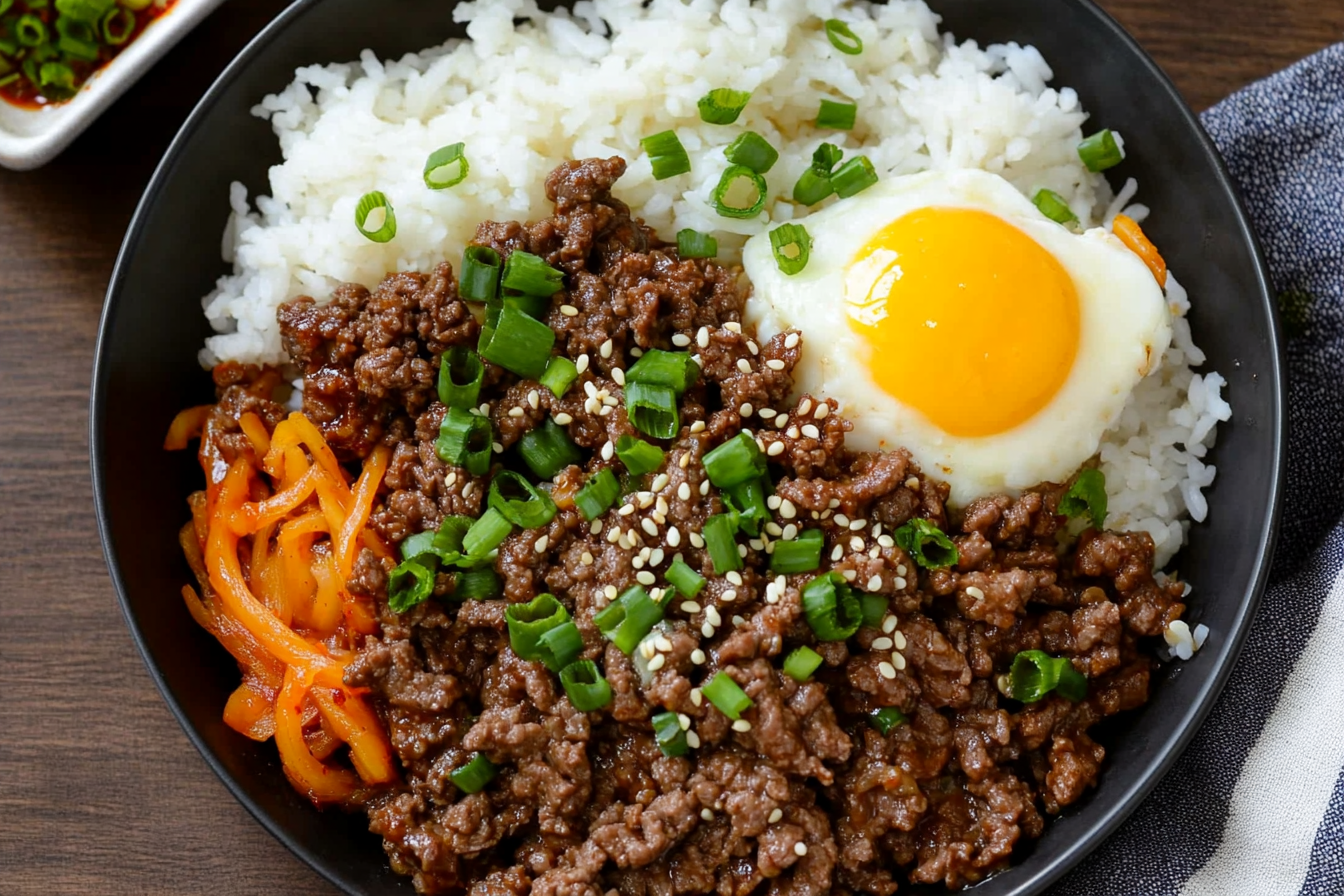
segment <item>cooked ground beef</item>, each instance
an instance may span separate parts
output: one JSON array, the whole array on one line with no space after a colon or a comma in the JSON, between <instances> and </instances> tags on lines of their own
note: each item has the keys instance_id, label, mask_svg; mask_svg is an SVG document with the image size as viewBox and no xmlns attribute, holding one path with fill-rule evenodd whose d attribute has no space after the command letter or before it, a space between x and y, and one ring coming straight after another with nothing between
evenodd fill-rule
<instances>
[{"instance_id":1,"label":"cooked ground beef","mask_svg":"<svg viewBox=\"0 0 1344 896\"><path fill-rule=\"evenodd\" d=\"M388 568L366 549L348 586L380 607L382 635L366 640L346 678L375 695L405 773L403 784L363 803L393 865L425 893L519 894L896 892L904 881L962 887L1006 867L1018 842L1041 835L1045 817L1080 798L1095 782L1106 751L1087 734L1096 721L1145 702L1152 664L1141 642L1181 615L1181 584L1154 579L1152 542L1144 534L1086 531L1074 542L1062 537L1057 484L948 510L946 485L925 476L905 452L854 453L843 445L849 425L830 402L794 393L791 372L804 348L801 334L781 334L762 344L741 321L746 295L739 272L710 260L683 259L610 194L625 162L594 159L563 164L545 182L556 214L535 224L484 222L475 240L502 253L525 249L565 272L567 288L552 298L545 319L584 373L564 397L488 363L483 397L501 453L548 418L559 420L588 460L557 475L553 495L567 495L603 466L625 472L609 448L623 434L637 435L622 404L622 371L652 347L696 354L702 374L680 401L681 430L667 443L665 468L638 478L619 505L590 525L568 500L542 529L514 532L498 550L502 599L455 602L453 575L441 572L433 599L398 615L387 606ZM391 275L375 290L343 286L327 305L300 298L279 311L286 349L304 375L303 407L344 460L358 460L381 442L394 451L372 524L393 545L452 514L481 515L490 481L440 461L434 446L444 413L434 388L440 354L453 345L475 346L480 326L458 294L450 265L429 273ZM745 429L765 449L775 492L761 538L742 538L742 573L716 576L700 535L707 517L725 509L701 466L704 453ZM550 591L567 607L615 694L607 708L586 714L573 708L554 674L510 651L504 609ZM673 598L660 628L659 668L647 674L599 633L592 616L646 572L664 589L664 572L677 556L709 580L694 602ZM882 621L843 642L818 642L801 609L800 590L827 569L888 602ZM1017 653L1030 648L1067 658L1090 680L1087 698L1076 703L1054 694L1026 706L1004 696L1005 674ZM262 397L261 372L222 367L215 372L223 397L212 432L222 454L252 450L230 419L251 408L273 427L283 410ZM952 533L961 557L955 568L924 570L890 536L915 516ZM770 550L802 529L820 529L825 539L821 571L778 577L768 571ZM699 689L722 670L754 701L737 726L711 705ZM694 746L684 758L662 755L649 720L664 710L685 715ZM448 776L478 752L499 766L499 775L479 793L462 794ZM825 658L812 680L801 683L781 672L782 657L804 644ZM883 735L869 723L872 711L895 706L909 719Z\"/></svg>"}]
</instances>

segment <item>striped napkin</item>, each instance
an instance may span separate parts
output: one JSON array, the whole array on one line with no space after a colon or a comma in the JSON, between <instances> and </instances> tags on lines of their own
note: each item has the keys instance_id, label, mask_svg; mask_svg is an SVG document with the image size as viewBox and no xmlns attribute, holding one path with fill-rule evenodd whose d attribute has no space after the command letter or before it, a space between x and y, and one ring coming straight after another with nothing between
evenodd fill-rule
<instances>
[{"instance_id":1,"label":"striped napkin","mask_svg":"<svg viewBox=\"0 0 1344 896\"><path fill-rule=\"evenodd\" d=\"M1269 588L1232 678L1210 716L1174 769L1120 831L1050 893L1056 896L1339 896L1344 893L1344 47L1341 43L1236 94L1205 113L1202 118L1237 181L1263 244L1283 315L1289 395L1288 473L1282 527Z\"/></svg>"}]
</instances>

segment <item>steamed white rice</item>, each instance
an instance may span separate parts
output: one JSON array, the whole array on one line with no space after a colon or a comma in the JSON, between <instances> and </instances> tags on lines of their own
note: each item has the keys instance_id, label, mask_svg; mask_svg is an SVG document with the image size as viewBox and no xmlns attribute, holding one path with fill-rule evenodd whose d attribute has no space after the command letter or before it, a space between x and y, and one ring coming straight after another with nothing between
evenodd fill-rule
<instances>
[{"instance_id":1,"label":"steamed white rice","mask_svg":"<svg viewBox=\"0 0 1344 896\"><path fill-rule=\"evenodd\" d=\"M218 335L208 339L201 361L285 362L274 313L281 302L305 294L324 299L340 281L375 285L389 271L428 269L443 259L456 260L480 220L536 219L549 213L542 186L548 172L566 158L621 155L631 163L618 194L663 235L686 227L718 234L723 257L733 258L746 238L803 212L785 198L822 140L868 155L882 176L973 166L1000 174L1028 195L1045 186L1064 196L1084 225L1107 225L1121 209L1141 221L1148 209L1130 203L1137 185L1131 181L1115 196L1103 176L1087 172L1075 152L1086 116L1073 89L1047 86L1053 72L1032 46L957 44L921 0L874 4L828 0L689 0L582 0L570 11L541 14L531 0L480 0L453 8L471 37L386 62L366 51L359 62L300 68L293 83L255 108L275 129L286 161L270 171L270 195L257 196L252 210L244 186L234 184L223 255L235 268L203 302ZM1202 520L1208 510L1202 492L1216 471L1202 462L1219 422L1231 418L1218 373L1194 374L1204 357L1189 336L1186 294L1173 277L1167 294L1176 315L1175 338L1160 370L1141 384L1100 450L1115 527L1149 531L1163 566L1183 542L1188 519ZM759 132L781 151L768 179L776 194L758 219L737 222L714 214L708 198L723 166L722 149L745 128ZM673 127L691 157L692 174L655 182L639 138ZM351 222L360 195L383 190L396 210L397 238L386 245L365 240ZM463 141L472 169L465 183L434 192L423 185L422 163L434 148ZM753 91L751 102L735 127L704 125L695 102L710 89L724 86ZM812 128L821 95L859 103L859 125L847 135ZM849 57L831 47L820 26L827 17L844 18L864 41L864 53Z\"/></svg>"}]
</instances>

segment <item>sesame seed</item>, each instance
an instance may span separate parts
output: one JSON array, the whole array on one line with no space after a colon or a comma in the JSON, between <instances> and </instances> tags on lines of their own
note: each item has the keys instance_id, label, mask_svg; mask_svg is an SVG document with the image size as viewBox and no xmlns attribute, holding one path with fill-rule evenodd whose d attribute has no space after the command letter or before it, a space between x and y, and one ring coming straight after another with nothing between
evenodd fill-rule
<instances>
[{"instance_id":1,"label":"sesame seed","mask_svg":"<svg viewBox=\"0 0 1344 896\"><path fill-rule=\"evenodd\" d=\"M641 556L632 557L631 565L636 569L642 569L645 564L645 558Z\"/></svg>"},{"instance_id":2,"label":"sesame seed","mask_svg":"<svg viewBox=\"0 0 1344 896\"><path fill-rule=\"evenodd\" d=\"M798 531L798 527L794 524L790 523L783 529L782 534L783 540L788 541L792 540L797 537Z\"/></svg>"},{"instance_id":3,"label":"sesame seed","mask_svg":"<svg viewBox=\"0 0 1344 896\"><path fill-rule=\"evenodd\" d=\"M691 720L689 716L683 713L678 713L677 716L679 726L684 732L690 729Z\"/></svg>"},{"instance_id":4,"label":"sesame seed","mask_svg":"<svg viewBox=\"0 0 1344 896\"><path fill-rule=\"evenodd\" d=\"M831 558L833 562L839 561L842 557L844 552L842 545L836 544L833 549L831 554Z\"/></svg>"},{"instance_id":5,"label":"sesame seed","mask_svg":"<svg viewBox=\"0 0 1344 896\"><path fill-rule=\"evenodd\" d=\"M514 418L519 418L525 415L522 407L513 407L508 412L508 416Z\"/></svg>"},{"instance_id":6,"label":"sesame seed","mask_svg":"<svg viewBox=\"0 0 1344 896\"><path fill-rule=\"evenodd\" d=\"M772 585L766 588L766 602L769 604L776 604L779 602L780 596Z\"/></svg>"},{"instance_id":7,"label":"sesame seed","mask_svg":"<svg viewBox=\"0 0 1344 896\"><path fill-rule=\"evenodd\" d=\"M910 476L904 483L905 487L912 490L919 491L920 489L920 482L918 478L914 476Z\"/></svg>"},{"instance_id":8,"label":"sesame seed","mask_svg":"<svg viewBox=\"0 0 1344 896\"><path fill-rule=\"evenodd\" d=\"M884 678L891 680L896 678L896 670L892 664L885 661L879 663L878 668L879 674Z\"/></svg>"},{"instance_id":9,"label":"sesame seed","mask_svg":"<svg viewBox=\"0 0 1344 896\"><path fill-rule=\"evenodd\" d=\"M691 652L691 659L694 664L698 665L706 663L706 656L703 650L696 648ZM697 706L701 705L702 699L700 689L693 689L691 693L692 702Z\"/></svg>"},{"instance_id":10,"label":"sesame seed","mask_svg":"<svg viewBox=\"0 0 1344 896\"><path fill-rule=\"evenodd\" d=\"M780 506L783 500L777 495L772 495L766 498L767 507L770 509L777 510Z\"/></svg>"},{"instance_id":11,"label":"sesame seed","mask_svg":"<svg viewBox=\"0 0 1344 896\"><path fill-rule=\"evenodd\" d=\"M906 588L907 584L907 580L903 577L897 576L892 583L897 590L902 590Z\"/></svg>"},{"instance_id":12,"label":"sesame seed","mask_svg":"<svg viewBox=\"0 0 1344 896\"><path fill-rule=\"evenodd\" d=\"M492 449L494 453L501 453L505 450L500 442L492 442Z\"/></svg>"},{"instance_id":13,"label":"sesame seed","mask_svg":"<svg viewBox=\"0 0 1344 896\"><path fill-rule=\"evenodd\" d=\"M872 650L888 650L892 648L893 642L891 638L885 636L874 639L871 645Z\"/></svg>"},{"instance_id":14,"label":"sesame seed","mask_svg":"<svg viewBox=\"0 0 1344 896\"><path fill-rule=\"evenodd\" d=\"M589 365L589 357L587 353L583 353L577 358L575 363L577 372L581 374L587 370Z\"/></svg>"},{"instance_id":15,"label":"sesame seed","mask_svg":"<svg viewBox=\"0 0 1344 896\"><path fill-rule=\"evenodd\" d=\"M633 504L625 504L617 511L620 516L627 516L633 514L636 509Z\"/></svg>"},{"instance_id":16,"label":"sesame seed","mask_svg":"<svg viewBox=\"0 0 1344 896\"><path fill-rule=\"evenodd\" d=\"M828 502L828 508L832 510L840 506L840 501L835 498L831 498Z\"/></svg>"},{"instance_id":17,"label":"sesame seed","mask_svg":"<svg viewBox=\"0 0 1344 896\"><path fill-rule=\"evenodd\" d=\"M820 433L817 427L811 424L806 424L801 427L802 434L807 437L813 439L820 439Z\"/></svg>"},{"instance_id":18,"label":"sesame seed","mask_svg":"<svg viewBox=\"0 0 1344 896\"><path fill-rule=\"evenodd\" d=\"M607 440L603 445L601 449L600 454L603 460L608 461L612 459L614 452L614 446L611 440Z\"/></svg>"},{"instance_id":19,"label":"sesame seed","mask_svg":"<svg viewBox=\"0 0 1344 896\"><path fill-rule=\"evenodd\" d=\"M847 516L841 513L837 513L834 517L834 521L836 525L843 528L848 528L849 520Z\"/></svg>"},{"instance_id":20,"label":"sesame seed","mask_svg":"<svg viewBox=\"0 0 1344 896\"><path fill-rule=\"evenodd\" d=\"M867 527L866 520L859 519L850 521L849 529L852 531L859 531Z\"/></svg>"},{"instance_id":21,"label":"sesame seed","mask_svg":"<svg viewBox=\"0 0 1344 896\"><path fill-rule=\"evenodd\" d=\"M690 456L689 452L681 452L679 459L679 466L683 469L687 469L689 464Z\"/></svg>"},{"instance_id":22,"label":"sesame seed","mask_svg":"<svg viewBox=\"0 0 1344 896\"><path fill-rule=\"evenodd\" d=\"M675 548L679 546L681 541L681 537L678 527L672 526L667 531L665 539L667 544L671 547Z\"/></svg>"},{"instance_id":23,"label":"sesame seed","mask_svg":"<svg viewBox=\"0 0 1344 896\"><path fill-rule=\"evenodd\" d=\"M701 628L702 635L706 638L712 638L715 633L715 627L708 622L705 622Z\"/></svg>"},{"instance_id":24,"label":"sesame seed","mask_svg":"<svg viewBox=\"0 0 1344 896\"><path fill-rule=\"evenodd\" d=\"M730 570L726 575L727 580L735 585L740 586L744 583L742 577L736 570Z\"/></svg>"},{"instance_id":25,"label":"sesame seed","mask_svg":"<svg viewBox=\"0 0 1344 896\"><path fill-rule=\"evenodd\" d=\"M785 369L786 365L784 361L777 359L771 359L766 361L766 366L772 370L777 371L781 371Z\"/></svg>"},{"instance_id":26,"label":"sesame seed","mask_svg":"<svg viewBox=\"0 0 1344 896\"><path fill-rule=\"evenodd\" d=\"M977 600L982 600L985 596L983 591L979 588L975 586L970 586L965 589L965 593L970 597Z\"/></svg>"},{"instance_id":27,"label":"sesame seed","mask_svg":"<svg viewBox=\"0 0 1344 896\"><path fill-rule=\"evenodd\" d=\"M488 416L490 412L490 405L488 402L484 402L477 408L479 416Z\"/></svg>"},{"instance_id":28,"label":"sesame seed","mask_svg":"<svg viewBox=\"0 0 1344 896\"><path fill-rule=\"evenodd\" d=\"M575 306L568 304L562 304L559 310L564 316L571 317L576 317L580 311Z\"/></svg>"},{"instance_id":29,"label":"sesame seed","mask_svg":"<svg viewBox=\"0 0 1344 896\"><path fill-rule=\"evenodd\" d=\"M787 414L777 414L773 421L774 426L779 429L783 429L787 425L789 418Z\"/></svg>"},{"instance_id":30,"label":"sesame seed","mask_svg":"<svg viewBox=\"0 0 1344 896\"><path fill-rule=\"evenodd\" d=\"M601 357L605 359L610 358L613 350L613 342L611 338L608 338L599 348L599 353Z\"/></svg>"},{"instance_id":31,"label":"sesame seed","mask_svg":"<svg viewBox=\"0 0 1344 896\"><path fill-rule=\"evenodd\" d=\"M785 340L785 347L789 349L795 348L799 342L799 335L796 333L789 333Z\"/></svg>"},{"instance_id":32,"label":"sesame seed","mask_svg":"<svg viewBox=\"0 0 1344 896\"><path fill-rule=\"evenodd\" d=\"M784 453L785 449L785 444L781 441L773 441L769 446L766 453L772 457L776 457Z\"/></svg>"},{"instance_id":33,"label":"sesame seed","mask_svg":"<svg viewBox=\"0 0 1344 896\"><path fill-rule=\"evenodd\" d=\"M599 416L604 417L609 416L614 409L613 407L604 405L599 409L598 414Z\"/></svg>"},{"instance_id":34,"label":"sesame seed","mask_svg":"<svg viewBox=\"0 0 1344 896\"><path fill-rule=\"evenodd\" d=\"M641 509L646 509L654 504L654 497L651 492L641 491L637 493L638 503Z\"/></svg>"},{"instance_id":35,"label":"sesame seed","mask_svg":"<svg viewBox=\"0 0 1344 896\"><path fill-rule=\"evenodd\" d=\"M662 668L666 661L666 657L660 654L655 656L649 661L648 666L649 671L655 672Z\"/></svg>"},{"instance_id":36,"label":"sesame seed","mask_svg":"<svg viewBox=\"0 0 1344 896\"><path fill-rule=\"evenodd\" d=\"M621 368L617 367L612 370L611 374L613 381L622 386L625 386L625 371Z\"/></svg>"},{"instance_id":37,"label":"sesame seed","mask_svg":"<svg viewBox=\"0 0 1344 896\"><path fill-rule=\"evenodd\" d=\"M813 414L814 418L819 420L824 419L828 416L830 409L829 404L825 403L820 403Z\"/></svg>"},{"instance_id":38,"label":"sesame seed","mask_svg":"<svg viewBox=\"0 0 1344 896\"><path fill-rule=\"evenodd\" d=\"M704 348L708 347L710 339L709 332L707 327L702 326L698 331L696 337L696 342L699 347Z\"/></svg>"},{"instance_id":39,"label":"sesame seed","mask_svg":"<svg viewBox=\"0 0 1344 896\"><path fill-rule=\"evenodd\" d=\"M788 498L781 501L779 509L780 516L785 519L794 519L798 513L795 506Z\"/></svg>"},{"instance_id":40,"label":"sesame seed","mask_svg":"<svg viewBox=\"0 0 1344 896\"><path fill-rule=\"evenodd\" d=\"M853 582L857 577L857 572L852 569L846 569L842 571L842 575L847 582Z\"/></svg>"},{"instance_id":41,"label":"sesame seed","mask_svg":"<svg viewBox=\"0 0 1344 896\"><path fill-rule=\"evenodd\" d=\"M669 479L668 475L665 473L659 473L655 478L651 486L651 490L655 492L660 491L667 486Z\"/></svg>"},{"instance_id":42,"label":"sesame seed","mask_svg":"<svg viewBox=\"0 0 1344 896\"><path fill-rule=\"evenodd\" d=\"M754 410L753 406L749 403L743 403L738 410L741 417L750 417Z\"/></svg>"},{"instance_id":43,"label":"sesame seed","mask_svg":"<svg viewBox=\"0 0 1344 896\"><path fill-rule=\"evenodd\" d=\"M705 613L707 621L714 626L717 627L722 624L722 619L716 607L712 606L705 607Z\"/></svg>"},{"instance_id":44,"label":"sesame seed","mask_svg":"<svg viewBox=\"0 0 1344 896\"><path fill-rule=\"evenodd\" d=\"M603 590L603 592L608 599L615 599L618 595L618 589L613 585L606 585Z\"/></svg>"},{"instance_id":45,"label":"sesame seed","mask_svg":"<svg viewBox=\"0 0 1344 896\"><path fill-rule=\"evenodd\" d=\"M750 373L752 369L749 361L744 358L737 360L737 368L744 373Z\"/></svg>"},{"instance_id":46,"label":"sesame seed","mask_svg":"<svg viewBox=\"0 0 1344 896\"><path fill-rule=\"evenodd\" d=\"M706 425L703 421L697 420L692 423L689 430L692 434L696 434L702 432L706 429Z\"/></svg>"},{"instance_id":47,"label":"sesame seed","mask_svg":"<svg viewBox=\"0 0 1344 896\"><path fill-rule=\"evenodd\" d=\"M695 532L691 532L688 537L692 546L698 548L703 548L705 544L702 536Z\"/></svg>"},{"instance_id":48,"label":"sesame seed","mask_svg":"<svg viewBox=\"0 0 1344 896\"><path fill-rule=\"evenodd\" d=\"M602 523L600 519L591 521L589 528L590 534L596 535L600 533L602 529Z\"/></svg>"},{"instance_id":49,"label":"sesame seed","mask_svg":"<svg viewBox=\"0 0 1344 896\"><path fill-rule=\"evenodd\" d=\"M656 566L661 565L665 557L665 553L661 547L655 547L652 551L648 559L648 561L651 566Z\"/></svg>"},{"instance_id":50,"label":"sesame seed","mask_svg":"<svg viewBox=\"0 0 1344 896\"><path fill-rule=\"evenodd\" d=\"M892 636L895 648L902 650L906 648L908 642L904 634L899 631L893 631Z\"/></svg>"},{"instance_id":51,"label":"sesame seed","mask_svg":"<svg viewBox=\"0 0 1344 896\"><path fill-rule=\"evenodd\" d=\"M794 849L795 854L800 857L807 856L808 848L804 842L799 841L795 844Z\"/></svg>"},{"instance_id":52,"label":"sesame seed","mask_svg":"<svg viewBox=\"0 0 1344 896\"><path fill-rule=\"evenodd\" d=\"M740 334L742 331L741 324L735 321L729 321L724 324L724 328L732 332Z\"/></svg>"},{"instance_id":53,"label":"sesame seed","mask_svg":"<svg viewBox=\"0 0 1344 896\"><path fill-rule=\"evenodd\" d=\"M529 404L534 410L539 408L539 395L538 391L534 389L529 391L527 398Z\"/></svg>"},{"instance_id":54,"label":"sesame seed","mask_svg":"<svg viewBox=\"0 0 1344 896\"><path fill-rule=\"evenodd\" d=\"M863 550L865 546L865 542L861 537L853 536L850 540L849 544L851 551L859 552Z\"/></svg>"},{"instance_id":55,"label":"sesame seed","mask_svg":"<svg viewBox=\"0 0 1344 896\"><path fill-rule=\"evenodd\" d=\"M907 573L907 568L903 564L897 565L896 571L897 575L901 576L905 576Z\"/></svg>"},{"instance_id":56,"label":"sesame seed","mask_svg":"<svg viewBox=\"0 0 1344 896\"><path fill-rule=\"evenodd\" d=\"M782 819L783 815L782 810L776 807L770 814L768 818L768 823L777 823ZM796 334L792 337L796 339Z\"/></svg>"},{"instance_id":57,"label":"sesame seed","mask_svg":"<svg viewBox=\"0 0 1344 896\"><path fill-rule=\"evenodd\" d=\"M700 747L701 743L699 736L696 732L687 730L686 735L686 741L688 746L693 749ZM706 820L713 820L712 812Z\"/></svg>"},{"instance_id":58,"label":"sesame seed","mask_svg":"<svg viewBox=\"0 0 1344 896\"><path fill-rule=\"evenodd\" d=\"M684 347L689 345L691 341L690 337L684 334L678 333L672 336L671 340L674 345L678 347Z\"/></svg>"},{"instance_id":59,"label":"sesame seed","mask_svg":"<svg viewBox=\"0 0 1344 896\"><path fill-rule=\"evenodd\" d=\"M699 488L699 491L702 496L708 496L710 489L710 483L708 479L701 481Z\"/></svg>"},{"instance_id":60,"label":"sesame seed","mask_svg":"<svg viewBox=\"0 0 1344 896\"><path fill-rule=\"evenodd\" d=\"M745 719L738 719L732 723L733 730L740 733L745 733L751 731L751 723Z\"/></svg>"},{"instance_id":61,"label":"sesame seed","mask_svg":"<svg viewBox=\"0 0 1344 896\"><path fill-rule=\"evenodd\" d=\"M562 426L566 426L572 423L573 419L571 415L564 412L555 414L554 419L557 424Z\"/></svg>"},{"instance_id":62,"label":"sesame seed","mask_svg":"<svg viewBox=\"0 0 1344 896\"><path fill-rule=\"evenodd\" d=\"M687 482L684 481L679 484L677 491L677 497L684 501L688 501L691 497L691 488ZM684 457L688 457L690 455L683 455Z\"/></svg>"},{"instance_id":63,"label":"sesame seed","mask_svg":"<svg viewBox=\"0 0 1344 896\"><path fill-rule=\"evenodd\" d=\"M745 618L740 615L735 615L732 617L732 621L735 626L742 626L746 622Z\"/></svg>"},{"instance_id":64,"label":"sesame seed","mask_svg":"<svg viewBox=\"0 0 1344 896\"><path fill-rule=\"evenodd\" d=\"M892 652L892 662L896 670L904 670L907 666L907 662L904 656L898 652Z\"/></svg>"},{"instance_id":65,"label":"sesame seed","mask_svg":"<svg viewBox=\"0 0 1344 896\"><path fill-rule=\"evenodd\" d=\"M763 408L759 410L758 415L762 418L768 420L776 416L776 411L770 408Z\"/></svg>"},{"instance_id":66,"label":"sesame seed","mask_svg":"<svg viewBox=\"0 0 1344 896\"><path fill-rule=\"evenodd\" d=\"M767 521L764 526L764 531L768 534L774 537L780 537L783 531L775 521Z\"/></svg>"},{"instance_id":67,"label":"sesame seed","mask_svg":"<svg viewBox=\"0 0 1344 896\"><path fill-rule=\"evenodd\" d=\"M898 622L895 616L888 615L884 620L882 626L882 631L885 633L890 634L894 632L897 626Z\"/></svg>"},{"instance_id":68,"label":"sesame seed","mask_svg":"<svg viewBox=\"0 0 1344 896\"><path fill-rule=\"evenodd\" d=\"M583 565L593 565L595 559L591 553L592 552L584 551L581 555L581 561Z\"/></svg>"},{"instance_id":69,"label":"sesame seed","mask_svg":"<svg viewBox=\"0 0 1344 896\"><path fill-rule=\"evenodd\" d=\"M737 592L731 588L723 592L721 599L725 602L733 602L737 597Z\"/></svg>"},{"instance_id":70,"label":"sesame seed","mask_svg":"<svg viewBox=\"0 0 1344 896\"><path fill-rule=\"evenodd\" d=\"M541 553L545 551L549 543L548 535L543 535L534 542L534 549L537 553Z\"/></svg>"},{"instance_id":71,"label":"sesame seed","mask_svg":"<svg viewBox=\"0 0 1344 896\"><path fill-rule=\"evenodd\" d=\"M880 546L874 545L868 552L869 557L873 559L877 559L880 554Z\"/></svg>"},{"instance_id":72,"label":"sesame seed","mask_svg":"<svg viewBox=\"0 0 1344 896\"><path fill-rule=\"evenodd\" d=\"M702 819L706 821L712 821L714 817L712 810L708 808L702 809L700 814Z\"/></svg>"},{"instance_id":73,"label":"sesame seed","mask_svg":"<svg viewBox=\"0 0 1344 896\"><path fill-rule=\"evenodd\" d=\"M746 545L739 544L737 547L739 556L743 558L747 557L748 549Z\"/></svg>"},{"instance_id":74,"label":"sesame seed","mask_svg":"<svg viewBox=\"0 0 1344 896\"><path fill-rule=\"evenodd\" d=\"M657 651L654 645L651 641L644 641L639 644L639 653L646 659L651 659Z\"/></svg>"},{"instance_id":75,"label":"sesame seed","mask_svg":"<svg viewBox=\"0 0 1344 896\"><path fill-rule=\"evenodd\" d=\"M753 355L759 354L759 348L757 344L752 340L748 340L747 345L749 352Z\"/></svg>"},{"instance_id":76,"label":"sesame seed","mask_svg":"<svg viewBox=\"0 0 1344 896\"><path fill-rule=\"evenodd\" d=\"M598 394L597 386L591 381L586 381L583 385L586 395L591 398L596 398Z\"/></svg>"},{"instance_id":77,"label":"sesame seed","mask_svg":"<svg viewBox=\"0 0 1344 896\"><path fill-rule=\"evenodd\" d=\"M882 585L882 579L880 575L874 574L868 581L866 590L871 592L879 590Z\"/></svg>"},{"instance_id":78,"label":"sesame seed","mask_svg":"<svg viewBox=\"0 0 1344 896\"><path fill-rule=\"evenodd\" d=\"M449 488L453 487L456 483L457 479L457 472L450 472L445 479L445 486Z\"/></svg>"},{"instance_id":79,"label":"sesame seed","mask_svg":"<svg viewBox=\"0 0 1344 896\"><path fill-rule=\"evenodd\" d=\"M700 612L701 608L700 604L694 601L688 600L689 601L684 601L678 606L682 611L688 614L694 614Z\"/></svg>"},{"instance_id":80,"label":"sesame seed","mask_svg":"<svg viewBox=\"0 0 1344 896\"><path fill-rule=\"evenodd\" d=\"M894 542L890 535L883 534L878 536L877 540L879 545L884 548L891 548L894 546Z\"/></svg>"},{"instance_id":81,"label":"sesame seed","mask_svg":"<svg viewBox=\"0 0 1344 896\"><path fill-rule=\"evenodd\" d=\"M641 584L647 586L653 585L656 580L654 574L645 570L636 574L636 580Z\"/></svg>"},{"instance_id":82,"label":"sesame seed","mask_svg":"<svg viewBox=\"0 0 1344 896\"><path fill-rule=\"evenodd\" d=\"M643 356L644 352L639 346L634 346L630 348L630 353L633 357L638 358Z\"/></svg>"}]
</instances>

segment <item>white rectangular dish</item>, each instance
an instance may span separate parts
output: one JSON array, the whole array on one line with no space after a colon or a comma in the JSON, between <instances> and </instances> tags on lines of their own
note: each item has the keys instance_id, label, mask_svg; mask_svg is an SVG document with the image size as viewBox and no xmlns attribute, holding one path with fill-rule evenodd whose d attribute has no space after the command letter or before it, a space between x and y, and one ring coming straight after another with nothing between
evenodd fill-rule
<instances>
[{"instance_id":1,"label":"white rectangular dish","mask_svg":"<svg viewBox=\"0 0 1344 896\"><path fill-rule=\"evenodd\" d=\"M174 45L224 0L177 0L171 9L155 20L130 45L90 78L70 100L44 108L30 109L0 101L0 166L16 170L30 170L45 164L58 154Z\"/></svg>"}]
</instances>

